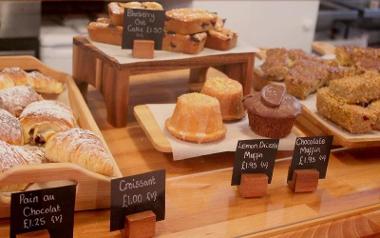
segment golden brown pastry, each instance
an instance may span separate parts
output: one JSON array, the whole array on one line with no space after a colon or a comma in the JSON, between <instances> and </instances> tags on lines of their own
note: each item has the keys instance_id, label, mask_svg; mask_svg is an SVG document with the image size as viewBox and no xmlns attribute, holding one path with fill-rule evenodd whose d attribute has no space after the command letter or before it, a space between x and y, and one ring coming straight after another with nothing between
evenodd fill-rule
<instances>
[{"instance_id":1,"label":"golden brown pastry","mask_svg":"<svg viewBox=\"0 0 380 238\"><path fill-rule=\"evenodd\" d=\"M220 20L219 23L217 14L202 9L186 8L180 8L178 9L173 9L166 12L166 16L165 27L166 31L170 32L174 32L185 35L198 33L202 32L206 32L209 30L214 29L215 25L218 23L218 27L220 27Z\"/></svg>"},{"instance_id":2,"label":"golden brown pastry","mask_svg":"<svg viewBox=\"0 0 380 238\"><path fill-rule=\"evenodd\" d=\"M11 88L9 87L14 87L15 85L14 81L9 77L5 74L1 72L0 73L0 90L2 89Z\"/></svg>"},{"instance_id":3,"label":"golden brown pastry","mask_svg":"<svg viewBox=\"0 0 380 238\"><path fill-rule=\"evenodd\" d=\"M37 71L35 71L28 73L22 69L18 67L12 67L3 69L0 73L0 89L5 88L11 87L17 85L29 85L33 87L36 92L42 93L60 94L63 90L63 84L57 80L43 74ZM9 82L13 80L13 83ZM6 86L2 86L3 83Z\"/></svg>"},{"instance_id":4,"label":"golden brown pastry","mask_svg":"<svg viewBox=\"0 0 380 238\"><path fill-rule=\"evenodd\" d=\"M29 86L15 86L17 87L7 88L9 89L0 90L0 108L6 110L16 117L18 117L24 109L27 106L31 103L37 101L42 100L42 97L38 94Z\"/></svg>"},{"instance_id":5,"label":"golden brown pastry","mask_svg":"<svg viewBox=\"0 0 380 238\"><path fill-rule=\"evenodd\" d=\"M237 33L225 28L221 28L223 29L215 30L213 29L208 31L208 35L205 47L217 50L221 50L224 51L229 50L237 46L237 40L238 36Z\"/></svg>"},{"instance_id":6,"label":"golden brown pastry","mask_svg":"<svg viewBox=\"0 0 380 238\"><path fill-rule=\"evenodd\" d=\"M33 72L28 73L28 77L29 83L34 89L36 91L40 93L51 94L58 94L62 92L64 88L63 83L53 78L43 74L37 71L33 71Z\"/></svg>"},{"instance_id":7,"label":"golden brown pastry","mask_svg":"<svg viewBox=\"0 0 380 238\"><path fill-rule=\"evenodd\" d=\"M17 166L35 164L39 164L43 162L44 158L44 153L42 149L36 147L26 146L13 146L5 142L0 141L0 173L3 173L8 170ZM4 187L0 187L0 192L24 190L27 184L15 184L13 185Z\"/></svg>"},{"instance_id":8,"label":"golden brown pastry","mask_svg":"<svg viewBox=\"0 0 380 238\"><path fill-rule=\"evenodd\" d=\"M63 132L60 132L52 136L50 140L46 144L46 157L49 161L58 162L67 162L77 164L91 171L108 176L113 176L113 164L111 156L105 147L103 143L96 134L90 131L78 128L74 128Z\"/></svg>"},{"instance_id":9,"label":"golden brown pastry","mask_svg":"<svg viewBox=\"0 0 380 238\"><path fill-rule=\"evenodd\" d=\"M215 98L210 96L198 93L189 93L178 97L177 103L173 114L166 122L166 127L172 135L182 140L191 142L202 143L223 139L226 133L226 129L223 123L221 110L219 101Z\"/></svg>"},{"instance_id":10,"label":"golden brown pastry","mask_svg":"<svg viewBox=\"0 0 380 238\"><path fill-rule=\"evenodd\" d=\"M23 145L23 133L21 125L18 119L11 114L7 111L2 109L0 109L0 140L6 142L10 144L19 145Z\"/></svg>"},{"instance_id":11,"label":"golden brown pastry","mask_svg":"<svg viewBox=\"0 0 380 238\"><path fill-rule=\"evenodd\" d=\"M29 104L20 115L20 121L23 128L24 142L37 145L41 145L45 144L52 135L58 132L64 131L69 129L75 127L75 119L73 114L70 108L63 104L59 102L50 100L42 100Z\"/></svg>"},{"instance_id":12,"label":"golden brown pastry","mask_svg":"<svg viewBox=\"0 0 380 238\"><path fill-rule=\"evenodd\" d=\"M110 25L110 20L106 18L100 18L95 22L91 22L88 26L88 32L90 39L94 41L99 42L116 45L121 45L122 41L122 37L123 27L121 26L115 26L111 24Z\"/></svg>"},{"instance_id":13,"label":"golden brown pastry","mask_svg":"<svg viewBox=\"0 0 380 238\"><path fill-rule=\"evenodd\" d=\"M202 88L201 93L217 98L220 104L223 120L227 121L240 119L244 117L245 113L244 107L242 102L243 98L243 89L241 84L237 81L229 78L219 77L213 77L208 79L207 79Z\"/></svg>"},{"instance_id":14,"label":"golden brown pastry","mask_svg":"<svg viewBox=\"0 0 380 238\"><path fill-rule=\"evenodd\" d=\"M1 73L4 76L2 77L6 77L9 79L13 80L14 84L17 85L27 85L28 83L28 74L22 69L18 67L10 67L8 68L4 68Z\"/></svg>"}]
</instances>

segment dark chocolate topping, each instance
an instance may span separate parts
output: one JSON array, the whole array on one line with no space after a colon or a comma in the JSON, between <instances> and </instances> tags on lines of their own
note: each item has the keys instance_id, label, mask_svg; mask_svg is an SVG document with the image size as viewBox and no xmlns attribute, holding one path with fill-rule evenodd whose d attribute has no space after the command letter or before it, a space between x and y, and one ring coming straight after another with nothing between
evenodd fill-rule
<instances>
[{"instance_id":1,"label":"dark chocolate topping","mask_svg":"<svg viewBox=\"0 0 380 238\"><path fill-rule=\"evenodd\" d=\"M248 112L268 118L294 118L298 116L301 112L301 105L299 101L294 97L288 94L284 95L279 106L275 107L269 106L262 100L262 92L255 92L243 98L243 103Z\"/></svg>"},{"instance_id":2,"label":"dark chocolate topping","mask_svg":"<svg viewBox=\"0 0 380 238\"><path fill-rule=\"evenodd\" d=\"M263 103L270 107L279 107L281 104L283 100L286 93L286 90L284 86L280 85L269 84L262 89L261 94L261 99Z\"/></svg>"}]
</instances>

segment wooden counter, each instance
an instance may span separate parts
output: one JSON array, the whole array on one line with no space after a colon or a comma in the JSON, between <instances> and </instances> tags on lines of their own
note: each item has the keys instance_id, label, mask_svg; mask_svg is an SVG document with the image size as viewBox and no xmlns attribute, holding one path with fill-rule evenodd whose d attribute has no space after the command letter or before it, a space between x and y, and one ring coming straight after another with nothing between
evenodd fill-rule
<instances>
[{"instance_id":1,"label":"wooden counter","mask_svg":"<svg viewBox=\"0 0 380 238\"><path fill-rule=\"evenodd\" d=\"M236 188L230 186L231 170L234 153L225 153L182 161L174 162L169 154L163 154L155 151L143 132L132 119L127 128L114 129L106 123L106 112L100 93L90 89L88 97L90 109L95 117L123 174L128 175L163 168L167 170L167 199L166 220L157 224L157 236L162 237L239 237L243 236L314 237L352 237L349 235L363 236L380 232L380 153L379 149L335 152L331 158L326 180L321 180L317 192L308 194L292 194L286 185L287 169L289 165L289 160L280 161L276 163L272 184L268 188L268 196L260 199L242 199L237 196ZM131 105L153 102L174 102L177 95L187 91L187 70L143 76L132 78L131 93ZM121 237L120 232L109 232L109 211L98 211L78 212L75 216L75 237L86 238ZM6 218L0 221L0 237L7 237L9 233L9 224ZM153 90L140 90L148 84Z\"/></svg>"}]
</instances>

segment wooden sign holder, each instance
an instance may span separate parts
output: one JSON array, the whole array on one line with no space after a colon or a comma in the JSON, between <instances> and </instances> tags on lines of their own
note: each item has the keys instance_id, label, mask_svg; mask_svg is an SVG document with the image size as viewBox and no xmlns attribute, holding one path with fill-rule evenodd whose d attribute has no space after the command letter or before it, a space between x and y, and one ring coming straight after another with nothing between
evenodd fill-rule
<instances>
[{"instance_id":1,"label":"wooden sign holder","mask_svg":"<svg viewBox=\"0 0 380 238\"><path fill-rule=\"evenodd\" d=\"M134 40L133 43L132 56L135 58L149 59L153 59L154 57L154 52L155 42L152 40Z\"/></svg>"},{"instance_id":2,"label":"wooden sign holder","mask_svg":"<svg viewBox=\"0 0 380 238\"><path fill-rule=\"evenodd\" d=\"M318 185L319 177L319 171L315 169L301 169L303 170L297 169L299 170L294 170L292 180L288 181L288 186L296 193L313 192L317 189Z\"/></svg>"},{"instance_id":3,"label":"wooden sign holder","mask_svg":"<svg viewBox=\"0 0 380 238\"><path fill-rule=\"evenodd\" d=\"M238 190L241 197L246 198L253 198L262 197L266 195L267 193L268 181L268 177L266 174L262 173L246 173L241 175L241 182L239 186L238 185Z\"/></svg>"},{"instance_id":4,"label":"wooden sign holder","mask_svg":"<svg viewBox=\"0 0 380 238\"><path fill-rule=\"evenodd\" d=\"M25 233L16 235L16 238L50 238L50 232L49 234L48 230L39 230L41 231L37 231Z\"/></svg>"},{"instance_id":5,"label":"wooden sign holder","mask_svg":"<svg viewBox=\"0 0 380 238\"><path fill-rule=\"evenodd\" d=\"M125 234L124 238L150 238L154 237L155 233L156 221L156 216L154 212L149 210L149 211L140 212L135 214L127 215L125 219L125 230L124 228Z\"/></svg>"},{"instance_id":6,"label":"wooden sign holder","mask_svg":"<svg viewBox=\"0 0 380 238\"><path fill-rule=\"evenodd\" d=\"M133 75L144 74L158 72L185 69L190 69L190 73L189 82L196 82L203 78L209 67L216 67L222 70L227 76L240 82L243 87L244 95L249 94L252 89L254 57L254 52L238 53L222 52L219 55L197 56L174 60L150 60L125 64L120 64L115 58L104 53L90 43L86 37L80 36L74 37L73 44L73 77L85 98L89 84L93 85L103 94L107 110L107 114L108 120L113 127L126 127L127 121L129 94L129 78Z\"/></svg>"}]
</instances>

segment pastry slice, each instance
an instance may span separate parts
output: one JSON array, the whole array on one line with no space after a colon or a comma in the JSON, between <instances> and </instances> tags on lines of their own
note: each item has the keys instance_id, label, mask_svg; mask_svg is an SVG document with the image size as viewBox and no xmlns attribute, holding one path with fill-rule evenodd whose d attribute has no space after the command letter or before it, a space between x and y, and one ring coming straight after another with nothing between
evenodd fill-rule
<instances>
[{"instance_id":1,"label":"pastry slice","mask_svg":"<svg viewBox=\"0 0 380 238\"><path fill-rule=\"evenodd\" d=\"M212 49L225 51L229 50L235 47L237 43L237 37L238 39L237 33L225 28L223 28L218 30L214 29L208 31L208 35L205 47Z\"/></svg>"},{"instance_id":2,"label":"pastry slice","mask_svg":"<svg viewBox=\"0 0 380 238\"><path fill-rule=\"evenodd\" d=\"M35 91L39 93L50 94L60 94L63 90L64 88L63 83L53 78L43 74L37 71L33 71L33 72L28 73L28 77L29 85L31 85Z\"/></svg>"},{"instance_id":3,"label":"pastry slice","mask_svg":"<svg viewBox=\"0 0 380 238\"><path fill-rule=\"evenodd\" d=\"M173 9L166 12L166 18L165 27L166 31L170 32L174 32L185 35L198 33L202 32L206 32L214 28L218 21L218 17L216 13L213 13L206 10L201 9L187 8L181 8L177 9Z\"/></svg>"},{"instance_id":4,"label":"pastry slice","mask_svg":"<svg viewBox=\"0 0 380 238\"><path fill-rule=\"evenodd\" d=\"M108 4L108 12L112 25L117 26L123 26L124 24L124 13L125 9L136 9L157 10L163 10L163 9L162 5L156 2L140 2L134 1L132 2L125 2L127 3L112 2Z\"/></svg>"},{"instance_id":5,"label":"pastry slice","mask_svg":"<svg viewBox=\"0 0 380 238\"><path fill-rule=\"evenodd\" d=\"M346 130L350 132L355 134L366 133L370 132L372 128L376 121L376 114L366 108L356 105L348 104L344 99L337 97L331 92L329 88L326 87L319 90L318 89L316 106L319 114L340 126Z\"/></svg>"},{"instance_id":6,"label":"pastry slice","mask_svg":"<svg viewBox=\"0 0 380 238\"><path fill-rule=\"evenodd\" d=\"M305 60L297 60L290 68L285 78L285 83L288 93L298 98L302 99L306 99L307 96L313 93L322 86L326 84L328 80L329 76L329 71L327 66L317 61Z\"/></svg>"},{"instance_id":7,"label":"pastry slice","mask_svg":"<svg viewBox=\"0 0 380 238\"><path fill-rule=\"evenodd\" d=\"M0 140L6 142L10 144L19 145L23 145L23 133L21 125L18 119L7 111L2 109L0 109Z\"/></svg>"},{"instance_id":8,"label":"pastry slice","mask_svg":"<svg viewBox=\"0 0 380 238\"><path fill-rule=\"evenodd\" d=\"M100 18L95 22L93 22L89 23L88 28L88 32L90 39L94 41L99 42L116 45L121 45L122 41L122 37L123 27L121 26L115 26L111 24L110 25L110 20L106 18Z\"/></svg>"},{"instance_id":9,"label":"pastry slice","mask_svg":"<svg viewBox=\"0 0 380 238\"><path fill-rule=\"evenodd\" d=\"M44 153L42 149L36 147L32 147L26 146L27 147L19 146L13 146L3 141L0 141L0 173L4 173L6 171L15 167L23 165L38 164L42 163L44 159ZM8 186L0 187L0 192L7 192L23 190L26 188L27 184L15 184ZM27 178L24 179L27 181Z\"/></svg>"},{"instance_id":10,"label":"pastry slice","mask_svg":"<svg viewBox=\"0 0 380 238\"><path fill-rule=\"evenodd\" d=\"M47 100L42 100L29 104L24 110L20 116L20 121L23 128L24 140L25 143L29 143L33 145L42 145L46 143L52 135L58 132L65 131L72 128L76 125L74 116L70 108L63 104L57 101Z\"/></svg>"},{"instance_id":11,"label":"pastry slice","mask_svg":"<svg viewBox=\"0 0 380 238\"><path fill-rule=\"evenodd\" d=\"M77 164L91 171L108 176L113 176L113 162L111 156L98 136L94 133L90 131L78 128L74 128L63 132L60 132L52 136L50 140L46 144L46 156L49 161L56 162L65 162Z\"/></svg>"},{"instance_id":12,"label":"pastry slice","mask_svg":"<svg viewBox=\"0 0 380 238\"><path fill-rule=\"evenodd\" d=\"M0 90L0 108L6 110L16 117L18 117L24 109L27 106L31 103L41 100L42 100L42 97L38 94L29 86L15 86L17 87L7 88L9 89Z\"/></svg>"},{"instance_id":13,"label":"pastry slice","mask_svg":"<svg viewBox=\"0 0 380 238\"><path fill-rule=\"evenodd\" d=\"M200 33L189 35L184 35L172 32L165 32L163 39L162 48L167 51L177 52L189 54L196 54L202 51L206 42L207 36L207 34L203 32L204 33Z\"/></svg>"},{"instance_id":14,"label":"pastry slice","mask_svg":"<svg viewBox=\"0 0 380 238\"><path fill-rule=\"evenodd\" d=\"M330 82L329 87L331 92L335 95L344 99L347 103L352 104L366 104L378 99L380 99L380 74L373 72L368 72L363 74L344 78L338 80L334 80Z\"/></svg>"}]
</instances>

